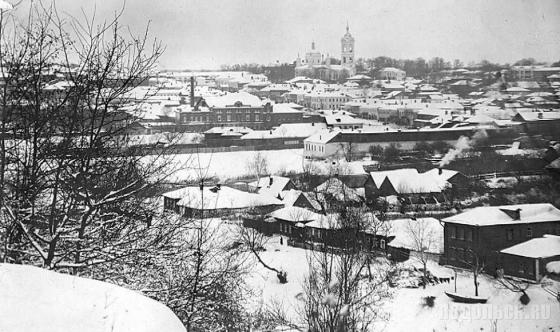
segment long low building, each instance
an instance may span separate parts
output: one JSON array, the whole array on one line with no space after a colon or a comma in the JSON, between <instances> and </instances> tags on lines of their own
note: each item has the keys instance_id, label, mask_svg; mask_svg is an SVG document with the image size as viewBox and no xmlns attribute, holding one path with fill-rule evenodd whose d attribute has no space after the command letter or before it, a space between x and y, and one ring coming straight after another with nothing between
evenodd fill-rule
<instances>
[{"instance_id":1,"label":"long low building","mask_svg":"<svg viewBox=\"0 0 560 332\"><path fill-rule=\"evenodd\" d=\"M497 142L504 137L510 140L515 137L517 131L510 129L496 128L492 126L465 126L467 127L445 128L425 128L413 130L400 130L390 129L383 131L351 130L336 130L338 129L327 130L317 133L304 140L304 157L322 159L333 157L343 158L348 156L348 154L359 155L368 153L371 146L377 145L382 147L386 147L392 144L396 144L399 149L406 150L413 150L418 142L424 142L428 143L439 142L446 142L453 146L461 136L472 137L478 131L485 131L489 140L494 140Z\"/></svg>"},{"instance_id":2,"label":"long low building","mask_svg":"<svg viewBox=\"0 0 560 332\"><path fill-rule=\"evenodd\" d=\"M271 196L245 192L233 188L217 185L209 187L190 186L182 188L163 194L164 200L164 209L176 212L187 217L203 218L228 215L245 212L251 210L257 210L260 214L264 214L280 208L284 206L282 201Z\"/></svg>"}]
</instances>

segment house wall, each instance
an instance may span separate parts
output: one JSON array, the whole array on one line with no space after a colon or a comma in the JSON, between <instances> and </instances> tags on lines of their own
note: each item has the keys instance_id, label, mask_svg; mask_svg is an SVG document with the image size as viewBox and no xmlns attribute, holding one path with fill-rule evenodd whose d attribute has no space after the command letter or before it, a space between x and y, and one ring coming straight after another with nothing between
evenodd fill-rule
<instances>
[{"instance_id":1,"label":"house wall","mask_svg":"<svg viewBox=\"0 0 560 332\"><path fill-rule=\"evenodd\" d=\"M444 226L444 240L445 262L450 265L464 267L468 265L461 261L466 258L465 255L469 250L479 253L480 257L486 262L486 273L494 273L496 269L501 267L499 255L499 251L512 246L526 241L532 238L541 237L545 234L560 234L560 221L550 222L514 224L485 226L475 226L446 222ZM472 233L472 241L467 240L467 233L470 229ZM462 231L465 235L462 240L458 233ZM453 237L453 227L455 232Z\"/></svg>"},{"instance_id":2,"label":"house wall","mask_svg":"<svg viewBox=\"0 0 560 332\"><path fill-rule=\"evenodd\" d=\"M179 212L177 204L179 201L179 199L172 199L168 197L164 197L164 210L168 211Z\"/></svg>"},{"instance_id":3,"label":"house wall","mask_svg":"<svg viewBox=\"0 0 560 332\"><path fill-rule=\"evenodd\" d=\"M537 259L506 254L501 254L501 264L503 268L504 275L536 281L537 281L536 268L536 263Z\"/></svg>"}]
</instances>

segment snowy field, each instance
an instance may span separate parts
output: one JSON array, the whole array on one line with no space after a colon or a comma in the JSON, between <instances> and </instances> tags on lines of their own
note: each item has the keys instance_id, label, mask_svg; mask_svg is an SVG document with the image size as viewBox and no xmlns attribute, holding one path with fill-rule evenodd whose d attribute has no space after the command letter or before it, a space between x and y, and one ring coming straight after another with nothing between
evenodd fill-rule
<instances>
[{"instance_id":1,"label":"snowy field","mask_svg":"<svg viewBox=\"0 0 560 332\"><path fill-rule=\"evenodd\" d=\"M520 294L499 288L493 280L484 276L479 279L480 285L479 292L480 296L489 297L488 304L463 304L455 303L445 295L444 291L454 292L454 281L425 288L395 288L392 299L387 302L383 309L390 319L383 326L385 332L424 331L428 332L451 331L492 331L496 332L517 331L560 331L560 304L554 297L543 290L540 285L531 285L528 291L531 301L526 307L519 302ZM254 306L269 306L274 303L279 304L285 309L289 317L296 319L299 304L298 294L302 292L302 283L308 271L307 260L310 251L285 245L280 245L278 236L273 236L266 247L268 251L262 252L262 257L269 265L288 271L288 284L280 284L274 273L256 264L251 277L248 281L256 293ZM474 289L471 272L459 271L457 275L457 293L474 296ZM454 271L431 262L428 268L438 276L454 276ZM434 307L429 308L422 305L422 298L429 295L436 296ZM402 264L420 267L419 263L412 259Z\"/></svg>"},{"instance_id":2,"label":"snowy field","mask_svg":"<svg viewBox=\"0 0 560 332\"><path fill-rule=\"evenodd\" d=\"M324 174L331 172L333 167L341 169L340 174L359 174L364 173L363 169L360 165L367 164L371 164L373 161L360 161L349 163L342 161L337 162L317 161L310 161L303 158L303 149L287 149L281 150L247 151L189 154L178 154L171 162L170 169L174 171L169 180L170 182L190 181L202 177L216 177L221 180L234 179L248 175L253 176L255 175L248 170L247 164L259 154L267 163L268 172L273 175L279 174L285 172L301 172L305 169L308 169L307 164L312 162L315 172L320 172Z\"/></svg>"}]
</instances>

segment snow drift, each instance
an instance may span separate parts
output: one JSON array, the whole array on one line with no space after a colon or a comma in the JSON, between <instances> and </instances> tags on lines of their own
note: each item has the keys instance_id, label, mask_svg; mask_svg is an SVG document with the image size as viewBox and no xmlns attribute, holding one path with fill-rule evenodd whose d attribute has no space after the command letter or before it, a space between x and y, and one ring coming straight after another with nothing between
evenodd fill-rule
<instances>
[{"instance_id":1,"label":"snow drift","mask_svg":"<svg viewBox=\"0 0 560 332\"><path fill-rule=\"evenodd\" d=\"M31 266L7 264L0 264L0 331L20 332L27 331L57 332L66 331L76 331L149 332L153 331L184 332L185 328L177 317L164 305L130 290L102 282L58 273Z\"/></svg>"}]
</instances>

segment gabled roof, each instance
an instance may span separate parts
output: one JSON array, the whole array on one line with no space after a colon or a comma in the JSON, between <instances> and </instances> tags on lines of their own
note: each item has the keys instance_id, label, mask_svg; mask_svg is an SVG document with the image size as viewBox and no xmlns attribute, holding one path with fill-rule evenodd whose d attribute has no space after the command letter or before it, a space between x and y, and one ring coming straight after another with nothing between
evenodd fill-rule
<instances>
[{"instance_id":1,"label":"gabled roof","mask_svg":"<svg viewBox=\"0 0 560 332\"><path fill-rule=\"evenodd\" d=\"M430 176L438 180L441 188L443 189L449 185L448 181L453 177L459 173L458 171L447 169L434 168L424 173L421 173Z\"/></svg>"},{"instance_id":2,"label":"gabled roof","mask_svg":"<svg viewBox=\"0 0 560 332\"><path fill-rule=\"evenodd\" d=\"M477 207L468 211L443 219L444 222L458 223L460 224L484 226L518 224L560 221L560 210L556 208L551 204L547 203L539 203L537 204L522 204L514 205L492 206ZM519 220L513 213L519 209Z\"/></svg>"},{"instance_id":3,"label":"gabled roof","mask_svg":"<svg viewBox=\"0 0 560 332\"><path fill-rule=\"evenodd\" d=\"M534 258L544 258L556 256L560 256L560 236L550 235L545 235L540 238L534 238L529 240L505 249L501 250L501 253L525 257Z\"/></svg>"},{"instance_id":4,"label":"gabled roof","mask_svg":"<svg viewBox=\"0 0 560 332\"><path fill-rule=\"evenodd\" d=\"M302 191L293 189L289 189L291 190L285 190L280 193L280 196L285 206L288 207L293 206L294 204L301 195L304 195Z\"/></svg>"},{"instance_id":5,"label":"gabled roof","mask_svg":"<svg viewBox=\"0 0 560 332\"><path fill-rule=\"evenodd\" d=\"M417 170L412 168L404 168L402 169L370 172L370 176L378 190L385 181L389 181L390 183L398 194L428 193L435 192L441 192L441 181L429 174L419 174Z\"/></svg>"},{"instance_id":6,"label":"gabled roof","mask_svg":"<svg viewBox=\"0 0 560 332\"><path fill-rule=\"evenodd\" d=\"M311 143L316 143L325 144L329 142L335 138L335 137L341 133L340 131L335 129L336 130L324 130L317 133L305 139L304 142Z\"/></svg>"}]
</instances>

